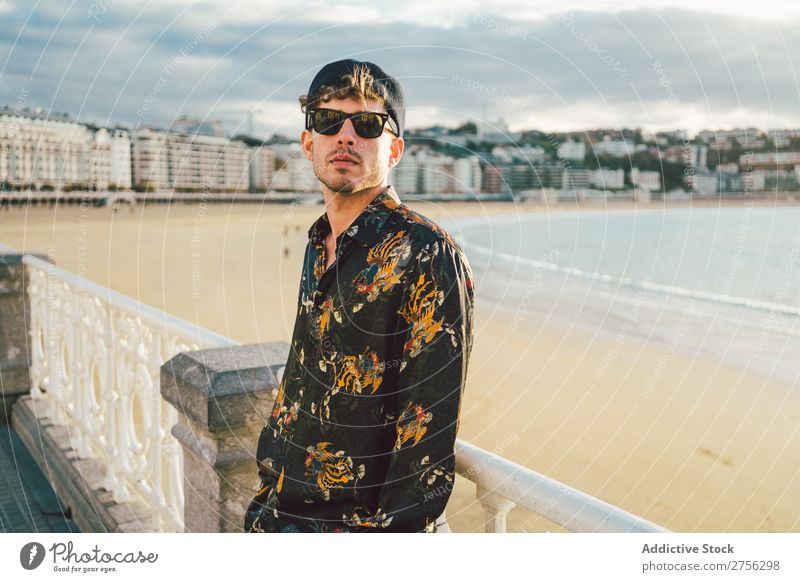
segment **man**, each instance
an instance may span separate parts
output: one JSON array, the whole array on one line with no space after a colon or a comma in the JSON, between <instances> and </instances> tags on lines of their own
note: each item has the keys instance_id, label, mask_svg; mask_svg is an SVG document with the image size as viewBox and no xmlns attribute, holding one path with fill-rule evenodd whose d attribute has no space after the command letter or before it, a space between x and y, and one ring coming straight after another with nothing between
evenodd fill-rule
<instances>
[{"instance_id":1,"label":"man","mask_svg":"<svg viewBox=\"0 0 800 582\"><path fill-rule=\"evenodd\" d=\"M307 95L299 97L307 125L301 136L302 148L322 186L326 211L309 229L290 353L272 411L258 439L257 461L261 487L246 511L245 532L436 532L454 483L454 448L472 338L474 300L471 268L458 245L440 226L402 204L388 180L389 169L397 165L403 152L404 98L399 82L374 64L347 59L324 66L314 78Z\"/></svg>"}]
</instances>

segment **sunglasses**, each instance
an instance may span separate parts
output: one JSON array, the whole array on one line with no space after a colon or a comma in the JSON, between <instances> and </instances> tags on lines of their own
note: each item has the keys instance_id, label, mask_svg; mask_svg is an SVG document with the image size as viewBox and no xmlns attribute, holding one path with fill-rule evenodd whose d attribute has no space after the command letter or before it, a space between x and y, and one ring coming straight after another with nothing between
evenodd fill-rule
<instances>
[{"instance_id":1,"label":"sunglasses","mask_svg":"<svg viewBox=\"0 0 800 582\"><path fill-rule=\"evenodd\" d=\"M346 120L350 119L356 133L363 138L376 138L382 135L387 121L393 121L387 113L382 113L367 111L348 113L332 109L319 108L309 110L306 114L305 127L308 131L312 129L323 135L336 135L341 129ZM394 135L398 134L392 122L392 128L388 130Z\"/></svg>"}]
</instances>

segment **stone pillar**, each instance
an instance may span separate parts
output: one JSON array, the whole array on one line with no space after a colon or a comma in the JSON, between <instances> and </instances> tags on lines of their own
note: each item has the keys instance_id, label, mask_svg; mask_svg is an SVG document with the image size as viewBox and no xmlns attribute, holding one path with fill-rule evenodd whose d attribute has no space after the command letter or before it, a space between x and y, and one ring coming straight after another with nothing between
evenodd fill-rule
<instances>
[{"instance_id":1,"label":"stone pillar","mask_svg":"<svg viewBox=\"0 0 800 582\"><path fill-rule=\"evenodd\" d=\"M13 403L21 396L30 392L30 379L29 372L31 352L30 347L30 315L26 292L27 278L22 260L23 253L0 251L0 423L8 423ZM35 255L49 261L44 255Z\"/></svg>"},{"instance_id":2,"label":"stone pillar","mask_svg":"<svg viewBox=\"0 0 800 582\"><path fill-rule=\"evenodd\" d=\"M278 387L277 375L286 362L289 352L289 345L286 341L202 350L178 354L161 367L161 395L179 411L179 421L171 430L182 446L184 455L184 519L186 532L243 532L245 510L260 486L256 457L258 438L272 408Z\"/></svg>"}]
</instances>

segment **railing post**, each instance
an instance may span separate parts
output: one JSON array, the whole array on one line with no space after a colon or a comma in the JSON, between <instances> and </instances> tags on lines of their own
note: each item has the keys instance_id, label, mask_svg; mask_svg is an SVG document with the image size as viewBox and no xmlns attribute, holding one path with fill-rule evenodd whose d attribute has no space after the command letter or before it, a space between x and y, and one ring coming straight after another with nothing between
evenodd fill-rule
<instances>
[{"instance_id":1,"label":"railing post","mask_svg":"<svg viewBox=\"0 0 800 582\"><path fill-rule=\"evenodd\" d=\"M0 423L8 423L12 405L19 396L29 393L31 389L29 370L31 361L31 343L29 335L30 323L30 311L27 306L26 288L28 279L22 261L23 253L4 252L0 249L0 388ZM37 255L46 260L43 255Z\"/></svg>"},{"instance_id":2,"label":"railing post","mask_svg":"<svg viewBox=\"0 0 800 582\"><path fill-rule=\"evenodd\" d=\"M485 533L505 533L507 530L507 513L517 505L513 502L476 484L476 494L477 498L486 512L487 519L485 529Z\"/></svg>"},{"instance_id":3,"label":"railing post","mask_svg":"<svg viewBox=\"0 0 800 582\"><path fill-rule=\"evenodd\" d=\"M242 532L246 508L260 486L255 457L258 438L271 410L278 384L278 376L288 357L289 345L286 341L182 352L161 366L161 394L178 412L178 421L171 431L183 448L184 470L184 523L186 532Z\"/></svg>"}]
</instances>

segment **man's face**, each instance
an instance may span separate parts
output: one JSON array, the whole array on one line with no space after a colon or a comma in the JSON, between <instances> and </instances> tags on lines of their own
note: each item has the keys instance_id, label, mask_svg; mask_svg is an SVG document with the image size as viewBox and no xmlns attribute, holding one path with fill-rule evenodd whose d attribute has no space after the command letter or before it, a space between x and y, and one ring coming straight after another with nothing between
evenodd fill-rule
<instances>
[{"instance_id":1,"label":"man's face","mask_svg":"<svg viewBox=\"0 0 800 582\"><path fill-rule=\"evenodd\" d=\"M302 148L307 158L312 161L315 175L332 193L346 195L379 186L386 182L389 170L399 162L403 150L404 140L395 136L390 129L391 125L388 121L382 134L377 138L365 138L358 135L352 124L352 120L348 119L343 123L339 132L334 135L323 135L311 130L304 130L301 135ZM333 99L318 106L321 108L334 109L349 113L361 111L387 112L378 102L370 99L363 103L356 99ZM342 156L349 157L352 161L346 161L336 158Z\"/></svg>"}]
</instances>

